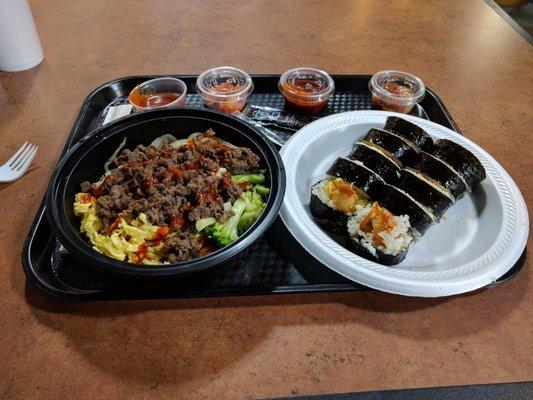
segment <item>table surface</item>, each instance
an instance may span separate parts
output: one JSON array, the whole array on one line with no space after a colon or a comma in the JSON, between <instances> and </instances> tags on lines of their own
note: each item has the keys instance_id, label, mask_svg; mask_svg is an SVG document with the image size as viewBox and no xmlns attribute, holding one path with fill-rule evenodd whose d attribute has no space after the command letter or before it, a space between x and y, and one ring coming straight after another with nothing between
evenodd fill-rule
<instances>
[{"instance_id":1,"label":"table surface","mask_svg":"<svg viewBox=\"0 0 533 400\"><path fill-rule=\"evenodd\" d=\"M0 186L0 201L5 211L0 232L0 253L4 255L0 270L0 398L128 398L163 397L228 399L533 380L533 283L529 259L518 278L495 288L446 299L413 299L378 293L330 293L214 299L61 303L46 296L25 281L20 256L22 245L84 95L103 82L126 75L198 73L214 65L235 65L251 73L278 73L298 65L314 65L335 74L368 74L390 68L408 71L419 76L440 95L463 132L492 154L516 180L531 210L532 195L533 48L483 1L416 0L399 2L353 1L135 1L30 1L47 59L38 67L22 73L0 73L0 160L6 160L27 138L40 147L33 169L16 183Z\"/></svg>"}]
</instances>

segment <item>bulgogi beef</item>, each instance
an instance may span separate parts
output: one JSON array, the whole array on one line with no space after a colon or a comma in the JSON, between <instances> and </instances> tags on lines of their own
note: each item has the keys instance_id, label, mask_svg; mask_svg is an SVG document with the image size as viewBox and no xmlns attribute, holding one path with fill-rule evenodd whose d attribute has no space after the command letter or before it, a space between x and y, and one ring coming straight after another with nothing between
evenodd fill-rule
<instances>
[{"instance_id":1,"label":"bulgogi beef","mask_svg":"<svg viewBox=\"0 0 533 400\"><path fill-rule=\"evenodd\" d=\"M166 143L159 147L138 145L134 150L124 150L112 161L115 166L97 187L88 182L82 182L81 187L83 192L90 193L97 199L97 213L106 231L112 229L115 221L122 217L128 222L144 212L151 223L158 226L167 226L174 234L167 237L164 242L168 262L185 261L199 256L202 252L202 241L196 239L195 222L201 218L213 217L222 222L233 215L231 211L224 211L224 202L234 202L242 193L242 188L232 182L231 175L254 172L259 166L259 157L249 149L225 144L213 138L215 133L211 130L188 140L186 145L175 148Z\"/></svg>"}]
</instances>

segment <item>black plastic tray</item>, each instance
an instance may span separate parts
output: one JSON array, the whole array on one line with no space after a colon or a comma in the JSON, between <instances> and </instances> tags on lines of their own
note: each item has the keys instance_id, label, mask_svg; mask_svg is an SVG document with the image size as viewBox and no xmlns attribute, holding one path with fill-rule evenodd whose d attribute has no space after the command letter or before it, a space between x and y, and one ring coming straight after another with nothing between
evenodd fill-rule
<instances>
[{"instance_id":1,"label":"black plastic tray","mask_svg":"<svg viewBox=\"0 0 533 400\"><path fill-rule=\"evenodd\" d=\"M120 278L99 272L83 264L70 254L60 251L60 244L53 235L42 202L23 248L22 258L24 271L29 281L48 294L64 299L110 299L204 297L212 296L331 291L370 290L365 287L348 280L323 265L306 252L291 235L279 219L262 238L255 243L234 263L217 268L210 272L177 279L148 281ZM157 76L135 76L118 79L102 85L87 96L83 103L63 150L63 155L75 143L101 126L109 106L124 103L127 95L135 85ZM371 100L368 86L369 76L344 76L333 76L337 90L322 115L346 111L371 109ZM462 134L442 102L435 93L428 89L423 101L413 109L412 114L435 122ZM254 92L247 103L282 108L285 104L277 89L278 75L257 75L252 77L255 85ZM193 87L197 76L177 76L187 84L188 89L187 102L189 107L202 107L203 103ZM498 284L515 276L522 268L525 258L525 251L511 270L492 284Z\"/></svg>"}]
</instances>

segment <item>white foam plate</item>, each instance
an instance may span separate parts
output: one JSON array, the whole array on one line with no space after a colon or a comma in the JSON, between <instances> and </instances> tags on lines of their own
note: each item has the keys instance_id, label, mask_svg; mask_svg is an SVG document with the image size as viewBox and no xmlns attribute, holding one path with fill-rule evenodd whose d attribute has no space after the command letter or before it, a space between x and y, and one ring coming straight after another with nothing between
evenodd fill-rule
<instances>
[{"instance_id":1,"label":"white foam plate","mask_svg":"<svg viewBox=\"0 0 533 400\"><path fill-rule=\"evenodd\" d=\"M519 258L526 244L529 226L527 209L520 191L508 173L486 152L470 140L445 127L423 119L402 114L379 111L354 111L329 116L316 121L303 128L288 141L281 151L286 170L287 186L281 216L288 229L308 252L325 265L349 279L372 288L393 293L412 296L435 297L452 295L471 291L491 283L507 272ZM487 178L470 194L466 194L447 211L441 222L430 227L418 242L411 245L406 259L396 266L388 267L365 259L356 255L337 243L315 223L308 208L311 186L323 178L325 172L337 157L347 155L355 142L361 139L370 128L382 128L388 116L394 115L406 119L422 127L435 139L444 138L454 141L469 150L480 160L487 172Z\"/></svg>"}]
</instances>

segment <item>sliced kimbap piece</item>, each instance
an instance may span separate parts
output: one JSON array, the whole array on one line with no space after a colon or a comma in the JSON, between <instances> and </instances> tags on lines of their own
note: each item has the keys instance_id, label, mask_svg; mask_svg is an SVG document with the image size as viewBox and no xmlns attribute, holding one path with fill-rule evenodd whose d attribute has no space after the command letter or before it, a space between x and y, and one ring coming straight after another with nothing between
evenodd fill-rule
<instances>
[{"instance_id":1,"label":"sliced kimbap piece","mask_svg":"<svg viewBox=\"0 0 533 400\"><path fill-rule=\"evenodd\" d=\"M437 181L442 185L449 190L453 197L457 199L466 191L470 191L470 189L467 185L463 177L446 162L428 153L422 151L420 152L418 161L413 167L425 175Z\"/></svg>"},{"instance_id":2,"label":"sliced kimbap piece","mask_svg":"<svg viewBox=\"0 0 533 400\"><path fill-rule=\"evenodd\" d=\"M369 141L378 145L390 152L394 156L401 161L401 163L407 166L413 165L417 160L418 153L419 149L410 141L394 133L388 131L377 129L371 129L366 135L363 140Z\"/></svg>"},{"instance_id":3,"label":"sliced kimbap piece","mask_svg":"<svg viewBox=\"0 0 533 400\"><path fill-rule=\"evenodd\" d=\"M448 208L454 204L455 200L448 189L443 186L438 182L428 177L421 172L417 170L409 168L405 168L397 185L404 191L420 203L425 206L438 218L440 218Z\"/></svg>"},{"instance_id":4,"label":"sliced kimbap piece","mask_svg":"<svg viewBox=\"0 0 533 400\"><path fill-rule=\"evenodd\" d=\"M397 264L405 258L410 244L413 239L410 230L410 224L408 215L395 216L388 210L376 202L356 211L347 221L348 241L349 246L355 253L373 261L386 265L392 265Z\"/></svg>"},{"instance_id":5,"label":"sliced kimbap piece","mask_svg":"<svg viewBox=\"0 0 533 400\"><path fill-rule=\"evenodd\" d=\"M380 204L387 208L392 213L395 215L408 215L411 226L414 229L421 235L434 223L438 220L432 211L401 189L391 185L385 185L382 189L382 196L380 200Z\"/></svg>"},{"instance_id":6,"label":"sliced kimbap piece","mask_svg":"<svg viewBox=\"0 0 533 400\"><path fill-rule=\"evenodd\" d=\"M388 151L376 144L369 141L363 141L357 143L348 158L352 160L356 160L362 162L367 167L373 171L387 182L392 183L396 182L399 176L402 166L401 162Z\"/></svg>"},{"instance_id":7,"label":"sliced kimbap piece","mask_svg":"<svg viewBox=\"0 0 533 400\"><path fill-rule=\"evenodd\" d=\"M431 151L434 144L433 140L429 134L423 129L417 125L399 117L392 116L387 118L384 130L392 132L410 141L420 149L426 151Z\"/></svg>"},{"instance_id":8,"label":"sliced kimbap piece","mask_svg":"<svg viewBox=\"0 0 533 400\"><path fill-rule=\"evenodd\" d=\"M317 183L312 187L309 208L311 213L318 223L328 230L333 232L344 233L346 229L347 216L366 205L368 196L358 188L346 181L340 178L328 178Z\"/></svg>"},{"instance_id":9,"label":"sliced kimbap piece","mask_svg":"<svg viewBox=\"0 0 533 400\"><path fill-rule=\"evenodd\" d=\"M372 170L364 165L361 161L344 158L338 158L325 174L335 177L341 178L354 185L372 198L376 187L384 183L384 180Z\"/></svg>"},{"instance_id":10,"label":"sliced kimbap piece","mask_svg":"<svg viewBox=\"0 0 533 400\"><path fill-rule=\"evenodd\" d=\"M479 160L469 151L460 145L452 141L445 139L439 139L435 144L434 150L432 154L447 163L464 178L469 188L472 189L479 183L485 179L486 173L484 168Z\"/></svg>"}]
</instances>

